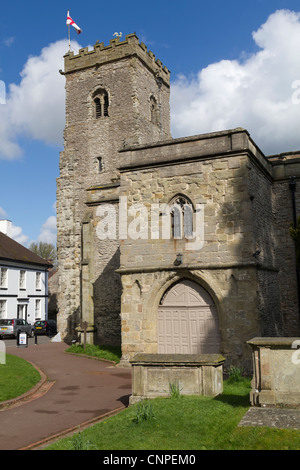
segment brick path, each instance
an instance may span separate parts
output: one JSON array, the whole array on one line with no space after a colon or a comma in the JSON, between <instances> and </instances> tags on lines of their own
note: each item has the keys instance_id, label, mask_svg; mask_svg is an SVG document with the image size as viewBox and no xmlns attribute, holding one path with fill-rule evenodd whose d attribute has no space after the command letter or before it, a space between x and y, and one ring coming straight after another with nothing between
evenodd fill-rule
<instances>
[{"instance_id":1,"label":"brick path","mask_svg":"<svg viewBox=\"0 0 300 470\"><path fill-rule=\"evenodd\" d=\"M36 391L34 396L30 396L22 402L22 406L17 402L8 409L0 409L0 450L18 450L31 447L35 443L42 443L51 436L58 435L72 429L77 430L79 425L82 429L84 425L95 422L104 416L118 412L127 406L131 392L131 369L116 367L110 363L68 354L64 352L67 347L64 343L49 343L33 346L26 348L7 348L7 353L16 355L38 366L48 379L41 384L45 387Z\"/></svg>"}]
</instances>

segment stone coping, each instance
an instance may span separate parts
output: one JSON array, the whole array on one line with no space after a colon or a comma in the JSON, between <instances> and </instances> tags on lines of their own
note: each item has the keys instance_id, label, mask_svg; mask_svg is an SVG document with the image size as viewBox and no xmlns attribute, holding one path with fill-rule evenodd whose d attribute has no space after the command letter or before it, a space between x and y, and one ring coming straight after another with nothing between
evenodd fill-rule
<instances>
[{"instance_id":1,"label":"stone coping","mask_svg":"<svg viewBox=\"0 0 300 470\"><path fill-rule=\"evenodd\" d=\"M222 364L225 362L225 358L219 354L147 354L139 353L134 356L134 358L130 360L130 363L134 365L162 365L181 364L187 366L210 365L217 366Z\"/></svg>"},{"instance_id":2,"label":"stone coping","mask_svg":"<svg viewBox=\"0 0 300 470\"><path fill-rule=\"evenodd\" d=\"M256 337L246 342L251 346L265 347L284 348L291 348L293 343L298 340L300 345L300 337Z\"/></svg>"}]
</instances>

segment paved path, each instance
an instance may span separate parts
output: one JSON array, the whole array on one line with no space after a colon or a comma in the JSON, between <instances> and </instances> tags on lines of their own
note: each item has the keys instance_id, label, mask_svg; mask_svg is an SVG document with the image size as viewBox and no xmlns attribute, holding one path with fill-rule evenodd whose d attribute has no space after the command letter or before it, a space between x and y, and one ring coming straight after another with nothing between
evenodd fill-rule
<instances>
[{"instance_id":1,"label":"paved path","mask_svg":"<svg viewBox=\"0 0 300 470\"><path fill-rule=\"evenodd\" d=\"M289 429L300 430L300 410L298 409L262 408L258 407L250 408L241 421L239 426L259 426L284 429Z\"/></svg>"},{"instance_id":2,"label":"paved path","mask_svg":"<svg viewBox=\"0 0 300 470\"><path fill-rule=\"evenodd\" d=\"M68 354L64 352L67 347L65 343L57 343L49 342L44 344L30 345L26 348L7 348L7 353L16 355L35 364L46 374L48 380L40 390L29 400L21 405L14 406L8 409L0 410L0 450L18 450L31 447L32 444L40 442L49 437L78 426L99 420L101 416L115 412L126 407L131 393L131 370L126 368L118 368L109 363Z\"/></svg>"}]
</instances>

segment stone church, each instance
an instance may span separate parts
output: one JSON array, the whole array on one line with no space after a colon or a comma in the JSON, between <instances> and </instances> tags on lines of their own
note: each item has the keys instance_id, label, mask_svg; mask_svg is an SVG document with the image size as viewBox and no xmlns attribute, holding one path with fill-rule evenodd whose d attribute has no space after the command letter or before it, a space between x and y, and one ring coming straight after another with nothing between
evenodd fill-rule
<instances>
[{"instance_id":1,"label":"stone church","mask_svg":"<svg viewBox=\"0 0 300 470\"><path fill-rule=\"evenodd\" d=\"M122 40L113 38L108 46L97 42L91 51L84 47L76 54L70 52L65 55L64 70L59 72L66 78L66 124L64 134L64 148L60 156L60 175L57 181L58 258L59 262L58 326L64 339L70 339L82 334L82 322L87 322L87 336L90 343L121 345L124 365L137 353L222 353L231 364L249 364L251 353L246 342L256 336L298 336L300 331L295 246L288 230L294 219L300 194L295 185L300 173L300 151L266 157L243 128L173 139L170 130L170 72L133 33Z\"/></svg>"}]
</instances>

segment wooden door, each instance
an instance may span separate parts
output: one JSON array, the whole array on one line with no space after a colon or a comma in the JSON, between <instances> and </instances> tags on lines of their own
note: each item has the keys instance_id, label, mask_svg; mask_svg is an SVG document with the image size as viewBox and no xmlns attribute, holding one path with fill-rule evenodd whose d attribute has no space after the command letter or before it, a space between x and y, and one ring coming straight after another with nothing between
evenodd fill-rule
<instances>
[{"instance_id":1,"label":"wooden door","mask_svg":"<svg viewBox=\"0 0 300 470\"><path fill-rule=\"evenodd\" d=\"M199 285L189 280L183 280L169 289L163 298L158 310L158 353L167 354L171 353L186 354L196 354L219 353L221 341L217 311L214 303L210 295Z\"/></svg>"}]
</instances>

